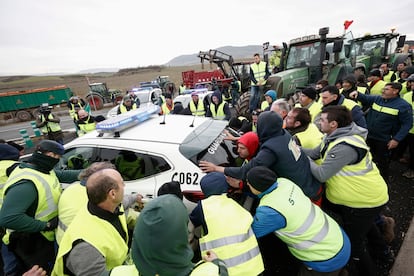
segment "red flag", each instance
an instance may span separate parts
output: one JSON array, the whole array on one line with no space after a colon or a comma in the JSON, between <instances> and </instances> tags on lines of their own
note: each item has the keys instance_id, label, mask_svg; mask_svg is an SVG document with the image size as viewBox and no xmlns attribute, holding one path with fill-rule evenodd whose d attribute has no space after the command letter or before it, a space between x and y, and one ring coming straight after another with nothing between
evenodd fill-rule
<instances>
[{"instance_id":1,"label":"red flag","mask_svg":"<svg viewBox=\"0 0 414 276\"><path fill-rule=\"evenodd\" d=\"M346 20L344 23L344 28L346 31L353 22L353 20L348 20L350 21Z\"/></svg>"}]
</instances>

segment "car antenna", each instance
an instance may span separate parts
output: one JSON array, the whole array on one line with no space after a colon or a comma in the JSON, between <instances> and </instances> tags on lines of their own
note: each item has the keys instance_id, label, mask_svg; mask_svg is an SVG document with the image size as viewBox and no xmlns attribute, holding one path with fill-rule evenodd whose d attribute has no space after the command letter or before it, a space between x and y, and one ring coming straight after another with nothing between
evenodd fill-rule
<instances>
[{"instance_id":1,"label":"car antenna","mask_svg":"<svg viewBox=\"0 0 414 276\"><path fill-rule=\"evenodd\" d=\"M193 118L192 122L189 127L194 127L194 123L196 116L195 114L193 117Z\"/></svg>"},{"instance_id":2,"label":"car antenna","mask_svg":"<svg viewBox=\"0 0 414 276\"><path fill-rule=\"evenodd\" d=\"M165 122L166 112L164 112L163 117L163 121L159 123L162 125L163 125L167 122Z\"/></svg>"}]
</instances>

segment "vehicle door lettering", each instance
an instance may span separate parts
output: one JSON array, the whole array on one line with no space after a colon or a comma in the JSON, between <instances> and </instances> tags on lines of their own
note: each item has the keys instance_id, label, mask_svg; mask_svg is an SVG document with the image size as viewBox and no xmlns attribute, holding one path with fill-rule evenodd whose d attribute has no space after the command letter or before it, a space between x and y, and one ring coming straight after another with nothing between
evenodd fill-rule
<instances>
[{"instance_id":1,"label":"vehicle door lettering","mask_svg":"<svg viewBox=\"0 0 414 276\"><path fill-rule=\"evenodd\" d=\"M218 136L209 147L208 150L209 153L213 155L223 141L226 136L226 134L224 133L220 133L222 134Z\"/></svg>"},{"instance_id":2,"label":"vehicle door lettering","mask_svg":"<svg viewBox=\"0 0 414 276\"><path fill-rule=\"evenodd\" d=\"M171 181L176 181L180 183L180 184L193 185L199 185L198 181L199 177L199 174L196 172L175 172L172 176Z\"/></svg>"}]
</instances>

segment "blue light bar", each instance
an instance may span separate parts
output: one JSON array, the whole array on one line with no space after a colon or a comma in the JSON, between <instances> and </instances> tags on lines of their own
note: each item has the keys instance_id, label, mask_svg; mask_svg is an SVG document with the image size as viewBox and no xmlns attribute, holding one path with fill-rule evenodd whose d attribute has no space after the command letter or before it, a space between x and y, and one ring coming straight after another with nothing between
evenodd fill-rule
<instances>
[{"instance_id":1,"label":"blue light bar","mask_svg":"<svg viewBox=\"0 0 414 276\"><path fill-rule=\"evenodd\" d=\"M158 114L160 111L160 107L157 105L152 105L140 108L110 118L98 123L96 126L96 130L101 133L107 133L118 132L136 125L147 120L154 114Z\"/></svg>"},{"instance_id":2,"label":"blue light bar","mask_svg":"<svg viewBox=\"0 0 414 276\"><path fill-rule=\"evenodd\" d=\"M192 94L193 92L200 93L200 94L208 92L208 89L206 88L198 88L196 89L190 89L184 90L182 94Z\"/></svg>"}]
</instances>

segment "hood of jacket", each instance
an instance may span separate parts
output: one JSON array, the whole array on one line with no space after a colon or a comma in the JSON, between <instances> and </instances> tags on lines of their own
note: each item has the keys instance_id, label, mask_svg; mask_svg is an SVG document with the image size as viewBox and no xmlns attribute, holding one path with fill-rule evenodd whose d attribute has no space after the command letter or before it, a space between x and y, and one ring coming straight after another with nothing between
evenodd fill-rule
<instances>
[{"instance_id":1,"label":"hood of jacket","mask_svg":"<svg viewBox=\"0 0 414 276\"><path fill-rule=\"evenodd\" d=\"M131 251L133 261L141 275L164 275L168 276L183 275L188 275L194 266L191 261L193 257L193 252L188 242L188 214L185 206L181 200L175 195L167 194L158 197L146 204L138 219L134 230Z\"/></svg>"},{"instance_id":2,"label":"hood of jacket","mask_svg":"<svg viewBox=\"0 0 414 276\"><path fill-rule=\"evenodd\" d=\"M213 93L211 97L216 96L219 100L219 104L223 103L222 102L222 95L220 91L217 91L213 92ZM213 100L212 103L214 104Z\"/></svg>"},{"instance_id":3,"label":"hood of jacket","mask_svg":"<svg viewBox=\"0 0 414 276\"><path fill-rule=\"evenodd\" d=\"M358 135L366 139L368 134L368 130L364 128L360 127L353 122L348 126L337 129L329 135L325 137L325 142L330 142L339 138L346 136Z\"/></svg>"},{"instance_id":4,"label":"hood of jacket","mask_svg":"<svg viewBox=\"0 0 414 276\"><path fill-rule=\"evenodd\" d=\"M283 130L282 128L283 124L283 120L280 115L272 111L265 111L260 114L258 118L257 125L257 132L259 139L260 143L262 143L272 137L281 135L283 134Z\"/></svg>"},{"instance_id":5,"label":"hood of jacket","mask_svg":"<svg viewBox=\"0 0 414 276\"><path fill-rule=\"evenodd\" d=\"M254 157L259 146L259 140L258 135L254 132L251 131L244 134L239 138L238 143L240 143L247 147L247 148L249 152L249 156L245 159L250 160Z\"/></svg>"}]
</instances>

